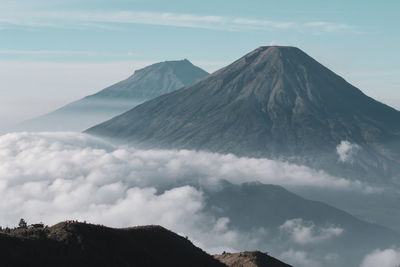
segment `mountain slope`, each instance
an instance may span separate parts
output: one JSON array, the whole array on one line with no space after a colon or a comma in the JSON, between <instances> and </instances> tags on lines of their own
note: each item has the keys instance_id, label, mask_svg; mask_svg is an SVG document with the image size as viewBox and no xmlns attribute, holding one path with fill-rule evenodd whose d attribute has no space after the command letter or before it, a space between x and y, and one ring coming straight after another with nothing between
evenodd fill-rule
<instances>
[{"instance_id":1,"label":"mountain slope","mask_svg":"<svg viewBox=\"0 0 400 267\"><path fill-rule=\"evenodd\" d=\"M24 122L13 130L36 131L81 131L89 127L118 115L145 101L194 83L208 75L208 73L190 63L187 59L179 61L168 61L154 64L136 71L133 75L126 79L102 90L97 93L71 103L50 113Z\"/></svg>"},{"instance_id":2,"label":"mountain slope","mask_svg":"<svg viewBox=\"0 0 400 267\"><path fill-rule=\"evenodd\" d=\"M290 267L290 266L264 253L257 251L246 252L234 253L224 253L220 255L216 255L213 257L230 267Z\"/></svg>"},{"instance_id":3,"label":"mountain slope","mask_svg":"<svg viewBox=\"0 0 400 267\"><path fill-rule=\"evenodd\" d=\"M240 232L249 234L260 239L256 247L250 248L269 252L274 255L279 255L283 252L297 249L306 252L318 261L324 263L320 266L341 266L345 267L358 266L365 255L378 248L384 248L400 245L400 235L396 232L376 224L371 224L356 218L350 214L324 203L303 198L279 186L262 184L257 182L240 184L240 185L225 182L216 188L205 192L207 199L207 210L210 210L215 217L222 217L229 218L229 226ZM324 259L330 254L338 255L335 260L328 260ZM295 266L295 262L290 262L281 257L277 257Z\"/></svg>"},{"instance_id":4,"label":"mountain slope","mask_svg":"<svg viewBox=\"0 0 400 267\"><path fill-rule=\"evenodd\" d=\"M387 181L400 182L400 112L376 101L365 95L359 90L297 48L272 46L259 48L195 84L147 102L117 117L87 130L88 133L138 145L148 147L179 148L198 149L224 153L234 153L240 156L247 156L281 158L325 170L333 174L378 182ZM344 140L358 148L356 157L340 162L337 153L337 147Z\"/></svg>"},{"instance_id":5,"label":"mountain slope","mask_svg":"<svg viewBox=\"0 0 400 267\"><path fill-rule=\"evenodd\" d=\"M149 226L120 229L114 229L101 226L78 223L60 223L49 228L23 229L14 230L8 234L0 233L0 244L1 254L0 265L5 267L18 266L94 266L98 267L105 266L199 266L208 266L223 267L224 265L200 249L196 247L188 240L159 226Z\"/></svg>"}]
</instances>

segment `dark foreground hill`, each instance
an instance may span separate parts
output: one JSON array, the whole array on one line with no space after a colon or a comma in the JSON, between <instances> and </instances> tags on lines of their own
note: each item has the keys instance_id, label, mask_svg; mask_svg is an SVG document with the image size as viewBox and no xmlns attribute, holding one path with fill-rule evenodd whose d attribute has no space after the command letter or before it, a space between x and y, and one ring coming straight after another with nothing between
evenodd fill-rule
<instances>
[{"instance_id":1,"label":"dark foreground hill","mask_svg":"<svg viewBox=\"0 0 400 267\"><path fill-rule=\"evenodd\" d=\"M241 156L279 158L325 170L333 174L367 181L400 183L400 112L369 97L299 49L292 47L271 46L258 48L229 65L193 85L144 103L125 113L86 131L88 133L144 147L196 149L222 153L232 153ZM337 147L343 142L347 142L343 148L341 158L337 152Z\"/></svg>"},{"instance_id":2,"label":"dark foreground hill","mask_svg":"<svg viewBox=\"0 0 400 267\"><path fill-rule=\"evenodd\" d=\"M287 267L291 267L291 266L280 261L264 253L257 251L245 251L247 252L233 253L224 253L220 255L215 255L214 258L222 262L230 267Z\"/></svg>"},{"instance_id":3,"label":"dark foreground hill","mask_svg":"<svg viewBox=\"0 0 400 267\"><path fill-rule=\"evenodd\" d=\"M0 234L0 266L6 267L17 266L63 267L92 266L100 267L145 266L196 266L200 267L209 266L221 267L226 266L192 244L189 240L159 226L147 226L122 229L114 229L101 226L79 223L60 223L49 228L17 229L8 234Z\"/></svg>"},{"instance_id":4,"label":"dark foreground hill","mask_svg":"<svg viewBox=\"0 0 400 267\"><path fill-rule=\"evenodd\" d=\"M82 131L87 128L101 122L109 119L130 109L143 102L164 94L168 93L185 86L192 84L208 75L208 73L186 60L176 61L168 61L157 63L136 71L133 75L126 79L102 90L98 92L71 103L45 115L26 121L17 126L12 130L35 131Z\"/></svg>"}]
</instances>

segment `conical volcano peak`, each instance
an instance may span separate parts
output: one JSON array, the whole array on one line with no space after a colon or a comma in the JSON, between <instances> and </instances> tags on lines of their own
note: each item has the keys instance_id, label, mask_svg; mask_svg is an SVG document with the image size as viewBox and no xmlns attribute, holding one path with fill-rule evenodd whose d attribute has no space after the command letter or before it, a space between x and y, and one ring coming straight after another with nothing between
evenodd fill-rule
<instances>
[{"instance_id":1,"label":"conical volcano peak","mask_svg":"<svg viewBox=\"0 0 400 267\"><path fill-rule=\"evenodd\" d=\"M249 53L260 52L267 52L271 54L275 54L278 55L286 52L299 53L304 53L302 50L296 47L292 46L285 46L274 45L270 46L261 46Z\"/></svg>"},{"instance_id":2,"label":"conical volcano peak","mask_svg":"<svg viewBox=\"0 0 400 267\"><path fill-rule=\"evenodd\" d=\"M289 46L262 46L245 55L226 67L216 72L215 74L219 75L223 73L240 73L240 75L252 73L256 75L261 74L265 76L269 76L269 73L274 73L280 75L289 75L294 72L303 72L309 69L317 70L319 73L321 70L333 73L323 66L304 52L298 48Z\"/></svg>"},{"instance_id":3,"label":"conical volcano peak","mask_svg":"<svg viewBox=\"0 0 400 267\"><path fill-rule=\"evenodd\" d=\"M155 63L144 68L137 70L136 70L134 74L144 73L152 71L157 71L161 69L166 69L184 67L195 67L187 58L180 60L169 60L161 62Z\"/></svg>"},{"instance_id":4,"label":"conical volcano peak","mask_svg":"<svg viewBox=\"0 0 400 267\"><path fill-rule=\"evenodd\" d=\"M298 48L287 46L262 46L252 51L226 67L216 72L208 78L202 81L203 84L213 84L212 90L220 94L229 95L229 100L239 100L251 97L265 109L276 105L290 109L309 101L321 106L325 105L326 100L330 100L336 93L338 86L333 86L333 83L337 84L345 81L341 78L309 56ZM347 86L339 86L341 88L347 88Z\"/></svg>"},{"instance_id":5,"label":"conical volcano peak","mask_svg":"<svg viewBox=\"0 0 400 267\"><path fill-rule=\"evenodd\" d=\"M287 68L291 65L305 65L316 64L320 67L323 66L313 59L300 49L296 47L288 46L262 46L258 48L247 54L238 61L243 60L248 66L250 64L255 66L259 66L255 68L259 70L261 66L266 66L270 67L279 68L282 72L286 66L285 72L291 70Z\"/></svg>"},{"instance_id":6,"label":"conical volcano peak","mask_svg":"<svg viewBox=\"0 0 400 267\"><path fill-rule=\"evenodd\" d=\"M167 61L156 63L139 70L137 70L125 81L143 84L142 83L147 84L141 88L143 95L150 95L152 98L160 95L157 88L166 88L161 92L168 93L173 91L177 88L183 87L201 79L209 74L186 59L183 60ZM154 90L158 91L153 94Z\"/></svg>"},{"instance_id":7,"label":"conical volcano peak","mask_svg":"<svg viewBox=\"0 0 400 267\"><path fill-rule=\"evenodd\" d=\"M167 65L169 66L184 65L188 65L193 66L193 64L187 59L185 58L181 60L169 60L162 62L158 63L161 64Z\"/></svg>"}]
</instances>

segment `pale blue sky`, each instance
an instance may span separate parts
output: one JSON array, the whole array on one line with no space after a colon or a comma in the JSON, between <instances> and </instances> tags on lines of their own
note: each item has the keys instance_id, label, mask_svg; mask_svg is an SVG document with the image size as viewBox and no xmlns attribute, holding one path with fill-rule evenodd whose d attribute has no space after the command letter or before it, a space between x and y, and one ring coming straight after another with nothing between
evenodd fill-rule
<instances>
[{"instance_id":1,"label":"pale blue sky","mask_svg":"<svg viewBox=\"0 0 400 267\"><path fill-rule=\"evenodd\" d=\"M110 84L126 77L135 69L157 61L187 58L209 71L213 71L261 45L278 44L297 46L368 94L399 109L400 105L400 54L398 50L400 38L399 21L400 1L360 1L282 0L278 1L258 0L239 1L225 0L182 1L178 0L109 0L0 0L0 125L7 125L48 111L70 101L101 89Z\"/></svg>"}]
</instances>

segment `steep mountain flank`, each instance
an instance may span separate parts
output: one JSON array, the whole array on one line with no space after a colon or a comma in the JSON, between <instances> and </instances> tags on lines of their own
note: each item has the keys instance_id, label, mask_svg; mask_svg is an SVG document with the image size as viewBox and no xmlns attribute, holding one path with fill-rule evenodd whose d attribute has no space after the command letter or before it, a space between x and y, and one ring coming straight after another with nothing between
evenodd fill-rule
<instances>
[{"instance_id":1,"label":"steep mountain flank","mask_svg":"<svg viewBox=\"0 0 400 267\"><path fill-rule=\"evenodd\" d=\"M290 265L284 263L264 253L257 251L248 251L250 252L230 253L225 253L218 255L216 255L213 257L230 267L290 267Z\"/></svg>"}]
</instances>

